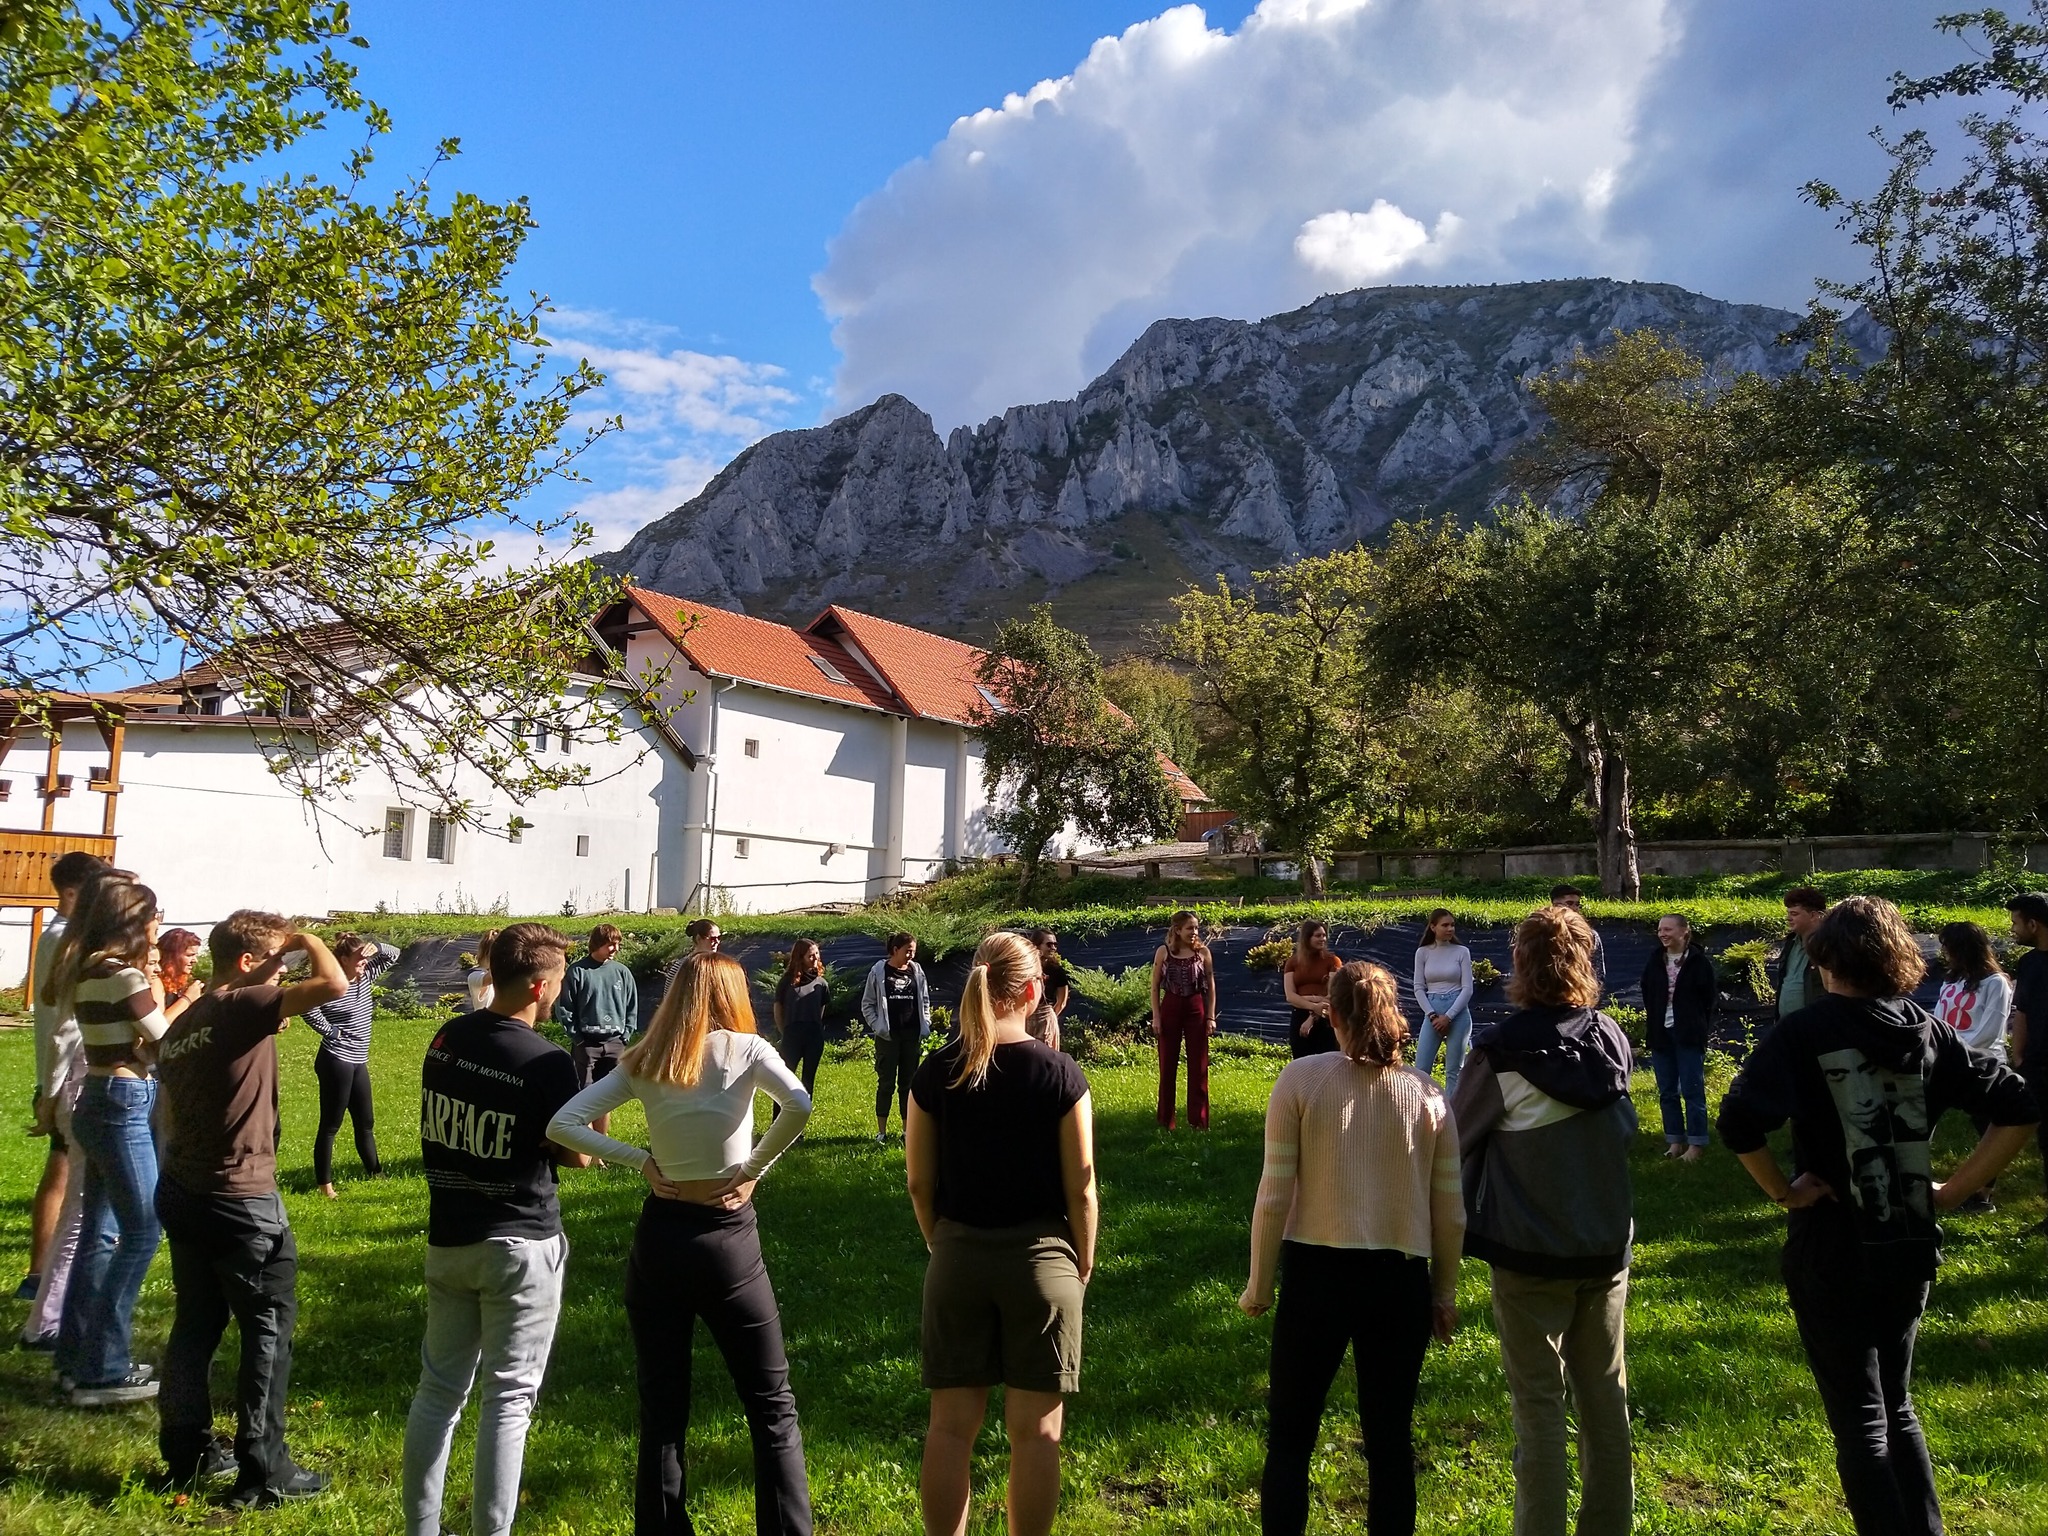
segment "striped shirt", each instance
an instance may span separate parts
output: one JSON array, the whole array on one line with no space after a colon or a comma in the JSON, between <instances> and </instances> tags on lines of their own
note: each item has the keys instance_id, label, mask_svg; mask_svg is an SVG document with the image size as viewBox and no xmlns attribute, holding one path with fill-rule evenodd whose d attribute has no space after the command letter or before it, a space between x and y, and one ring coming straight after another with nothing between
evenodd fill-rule
<instances>
[{"instance_id":1,"label":"striped shirt","mask_svg":"<svg viewBox=\"0 0 2048 1536\"><path fill-rule=\"evenodd\" d=\"M1252 1290L1269 1297L1276 1278L1282 1240L1341 1248L1390 1249L1429 1259L1435 1296L1447 1301L1455 1292L1465 1224L1459 1142L1447 1099L1430 1077L1411 1068L1367 1066L1336 1052L1299 1059L1283 1070L1273 1090L1267 1114L1264 1167L1253 1220Z\"/></svg>"},{"instance_id":2,"label":"striped shirt","mask_svg":"<svg viewBox=\"0 0 2048 1536\"><path fill-rule=\"evenodd\" d=\"M140 970L108 957L95 958L77 984L73 1007L87 1067L140 1067L144 1064L137 1048L140 1043L157 1041L169 1026L146 977Z\"/></svg>"},{"instance_id":3,"label":"striped shirt","mask_svg":"<svg viewBox=\"0 0 2048 1536\"><path fill-rule=\"evenodd\" d=\"M304 1016L312 1029L323 1038L320 1050L336 1061L349 1064L366 1064L371 1040L374 1003L372 992L373 980L397 960L397 951L381 946L368 956L364 968L341 998L315 1007Z\"/></svg>"}]
</instances>

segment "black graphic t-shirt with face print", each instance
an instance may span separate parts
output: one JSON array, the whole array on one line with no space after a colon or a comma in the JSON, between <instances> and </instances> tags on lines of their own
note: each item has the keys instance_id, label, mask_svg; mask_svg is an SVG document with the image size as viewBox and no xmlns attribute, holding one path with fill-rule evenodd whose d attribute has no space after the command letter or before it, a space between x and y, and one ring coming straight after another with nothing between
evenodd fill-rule
<instances>
[{"instance_id":1,"label":"black graphic t-shirt with face print","mask_svg":"<svg viewBox=\"0 0 2048 1536\"><path fill-rule=\"evenodd\" d=\"M1935 1219L1929 1137L1944 1112L1954 1110L2002 1125L2033 1125L2040 1114L2019 1076L1993 1058L1970 1051L1955 1032L1907 999L1853 999L1831 995L1773 1028L1750 1057L1721 1105L1720 1130L1727 1147L1739 1154L1763 1147L1770 1132L1790 1121L1796 1174L1811 1173L1828 1184L1835 1198L1791 1215L1794 1233L1813 1225L1837 1227L1859 1253L1861 1267L1930 1280L1939 1261L1940 1230Z\"/></svg>"}]
</instances>

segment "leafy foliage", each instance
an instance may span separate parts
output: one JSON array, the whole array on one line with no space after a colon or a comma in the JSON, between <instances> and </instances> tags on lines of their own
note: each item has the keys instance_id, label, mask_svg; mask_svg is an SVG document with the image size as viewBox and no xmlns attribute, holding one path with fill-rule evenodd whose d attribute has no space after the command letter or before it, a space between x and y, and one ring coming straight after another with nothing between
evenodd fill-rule
<instances>
[{"instance_id":1,"label":"leafy foliage","mask_svg":"<svg viewBox=\"0 0 2048 1536\"><path fill-rule=\"evenodd\" d=\"M1255 971L1278 971L1291 955L1295 946L1292 938L1282 937L1266 940L1247 949L1243 959L1246 967Z\"/></svg>"},{"instance_id":2,"label":"leafy foliage","mask_svg":"<svg viewBox=\"0 0 2048 1536\"><path fill-rule=\"evenodd\" d=\"M1150 1014L1152 968L1150 964L1134 965L1116 973L1103 969L1071 964L1066 969L1072 990L1085 1000L1103 1027L1110 1032L1122 1032Z\"/></svg>"},{"instance_id":3,"label":"leafy foliage","mask_svg":"<svg viewBox=\"0 0 2048 1536\"><path fill-rule=\"evenodd\" d=\"M583 624L609 590L586 563L505 564L483 524L535 541L559 530L518 510L536 486L565 475L591 433L560 440L577 399L601 381L588 366L549 370L538 299L512 301L502 291L531 220L526 204L437 195L430 176L458 151L454 142L382 204L363 195L386 114L363 96L335 45L353 43L344 6L312 0L234 7L180 0L89 7L74 0L28 0L6 7L0 85L0 523L0 685L41 696L213 660L259 714L311 716L302 728L275 734L273 769L310 799L334 795L371 766L466 818L477 775L516 800L588 772L538 758L516 727L524 712L547 713L579 735L614 735L619 706L570 687L590 648ZM351 125L363 134L333 180L279 169L281 155Z\"/></svg>"},{"instance_id":4,"label":"leafy foliage","mask_svg":"<svg viewBox=\"0 0 2048 1536\"><path fill-rule=\"evenodd\" d=\"M977 667L981 685L996 702L978 705L973 723L982 740L984 773L993 804L989 826L1019 854L1022 893L1033 889L1046 848L1070 822L1082 835L1108 845L1173 835L1181 805L1164 772L1151 733L1112 709L1105 693L1101 663L1085 638L1054 623L1049 605L1040 604L1024 619L1005 620Z\"/></svg>"}]
</instances>

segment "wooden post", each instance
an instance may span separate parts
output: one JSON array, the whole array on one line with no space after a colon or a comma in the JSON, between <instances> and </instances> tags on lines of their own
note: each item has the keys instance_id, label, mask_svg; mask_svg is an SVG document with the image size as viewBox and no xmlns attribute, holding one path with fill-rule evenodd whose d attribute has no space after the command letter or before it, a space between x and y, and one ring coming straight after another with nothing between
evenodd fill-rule
<instances>
[{"instance_id":1,"label":"wooden post","mask_svg":"<svg viewBox=\"0 0 2048 1536\"><path fill-rule=\"evenodd\" d=\"M28 951L28 966L24 981L24 994L32 1015L34 1004L34 983L36 959L44 928L44 909L39 906L32 910L31 926Z\"/></svg>"},{"instance_id":2,"label":"wooden post","mask_svg":"<svg viewBox=\"0 0 2048 1536\"><path fill-rule=\"evenodd\" d=\"M43 807L41 830L48 832L54 831L56 795L61 755L61 727L53 718L48 726L49 742L45 780L42 787Z\"/></svg>"},{"instance_id":3,"label":"wooden post","mask_svg":"<svg viewBox=\"0 0 2048 1536\"><path fill-rule=\"evenodd\" d=\"M117 797L122 791L122 759L125 740L125 719L118 717L110 722L102 720L96 722L109 754L107 782L100 788L105 797L103 812L103 836L115 836Z\"/></svg>"}]
</instances>

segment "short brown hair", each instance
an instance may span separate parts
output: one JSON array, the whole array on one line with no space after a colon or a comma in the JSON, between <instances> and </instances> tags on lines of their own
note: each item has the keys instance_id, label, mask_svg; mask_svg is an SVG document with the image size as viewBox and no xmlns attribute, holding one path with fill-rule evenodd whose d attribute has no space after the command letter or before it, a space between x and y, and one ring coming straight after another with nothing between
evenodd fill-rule
<instances>
[{"instance_id":1,"label":"short brown hair","mask_svg":"<svg viewBox=\"0 0 2048 1536\"><path fill-rule=\"evenodd\" d=\"M1879 998L1909 995L1925 976L1926 964L1918 943L1897 907L1881 898L1853 895L1836 904L1805 942L1811 963L1858 992Z\"/></svg>"},{"instance_id":2,"label":"short brown hair","mask_svg":"<svg viewBox=\"0 0 2048 1536\"><path fill-rule=\"evenodd\" d=\"M710 918L700 917L686 925L685 936L693 941L708 937L712 929L718 925Z\"/></svg>"},{"instance_id":3,"label":"short brown hair","mask_svg":"<svg viewBox=\"0 0 2048 1536\"><path fill-rule=\"evenodd\" d=\"M375 941L351 931L346 931L336 935L330 947L336 960L345 960L369 951L375 947Z\"/></svg>"},{"instance_id":4,"label":"short brown hair","mask_svg":"<svg viewBox=\"0 0 2048 1536\"><path fill-rule=\"evenodd\" d=\"M1520 1007L1540 1006L1593 1007L1599 1002L1600 986L1593 962L1595 935L1587 920L1571 908L1553 906L1537 910L1518 925L1514 933L1513 972L1508 988L1509 999Z\"/></svg>"},{"instance_id":5,"label":"short brown hair","mask_svg":"<svg viewBox=\"0 0 2048 1536\"><path fill-rule=\"evenodd\" d=\"M595 925L591 930L588 937L588 948L593 949L606 944L617 946L623 943L623 932L615 925L607 922Z\"/></svg>"},{"instance_id":6,"label":"short brown hair","mask_svg":"<svg viewBox=\"0 0 2048 1536\"><path fill-rule=\"evenodd\" d=\"M294 932L294 926L281 914L241 908L211 928L206 945L217 973L231 974L242 956L256 954L280 943Z\"/></svg>"},{"instance_id":7,"label":"short brown hair","mask_svg":"<svg viewBox=\"0 0 2048 1536\"><path fill-rule=\"evenodd\" d=\"M563 963L573 941L547 925L538 923L514 923L501 930L491 944L485 960L495 988L509 990Z\"/></svg>"},{"instance_id":8,"label":"short brown hair","mask_svg":"<svg viewBox=\"0 0 2048 1536\"><path fill-rule=\"evenodd\" d=\"M95 855L77 849L63 854L53 861L49 869L49 877L52 888L57 891L77 891L92 880L112 871L113 866L107 861Z\"/></svg>"},{"instance_id":9,"label":"short brown hair","mask_svg":"<svg viewBox=\"0 0 2048 1536\"><path fill-rule=\"evenodd\" d=\"M915 935L905 930L898 930L889 934L885 942L886 951L892 954L915 942Z\"/></svg>"},{"instance_id":10,"label":"short brown hair","mask_svg":"<svg viewBox=\"0 0 2048 1536\"><path fill-rule=\"evenodd\" d=\"M1583 900L1584 892L1579 886L1569 883L1560 883L1552 887L1549 894L1549 900L1554 905L1560 902L1567 897L1577 897Z\"/></svg>"},{"instance_id":11,"label":"short brown hair","mask_svg":"<svg viewBox=\"0 0 2048 1536\"><path fill-rule=\"evenodd\" d=\"M1796 908L1816 912L1827 912L1829 903L1825 894L1815 886L1803 885L1787 889L1782 896L1782 904L1788 908Z\"/></svg>"}]
</instances>

